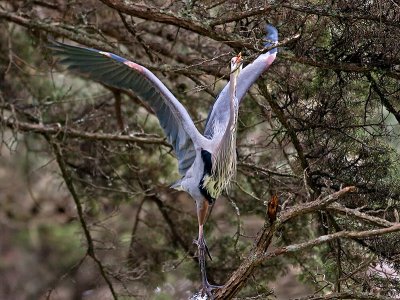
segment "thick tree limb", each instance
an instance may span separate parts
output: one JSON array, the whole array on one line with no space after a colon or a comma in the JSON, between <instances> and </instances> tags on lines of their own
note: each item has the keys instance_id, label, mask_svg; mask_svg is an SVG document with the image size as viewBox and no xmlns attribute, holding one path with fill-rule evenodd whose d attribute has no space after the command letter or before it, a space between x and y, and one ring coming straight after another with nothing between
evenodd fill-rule
<instances>
[{"instance_id":1,"label":"thick tree limb","mask_svg":"<svg viewBox=\"0 0 400 300\"><path fill-rule=\"evenodd\" d=\"M270 227L266 222L263 229L257 238L254 247L240 265L233 273L222 288L216 291L215 298L216 300L221 299L231 299L241 290L248 278L253 272L255 268L265 260L265 253L269 246L276 231L280 229L283 224L294 218L317 210L325 207L340 198L357 189L351 185L321 199L302 204L297 205L282 213ZM398 229L400 231L400 224Z\"/></svg>"},{"instance_id":2,"label":"thick tree limb","mask_svg":"<svg viewBox=\"0 0 400 300\"><path fill-rule=\"evenodd\" d=\"M203 20L202 22L196 20L192 18L183 17L171 12L166 11L143 5L131 5L125 1L117 0L100 0L106 5L120 12L143 19L156 22L173 25L199 34L224 43L235 48L239 48L244 47L240 40L233 39L219 30L214 30L211 26L207 24L207 20ZM253 48L252 44L247 46Z\"/></svg>"},{"instance_id":3,"label":"thick tree limb","mask_svg":"<svg viewBox=\"0 0 400 300\"><path fill-rule=\"evenodd\" d=\"M45 7L51 9L57 10L59 6L58 4L53 3L49 1L39 0L33 0L34 4Z\"/></svg>"},{"instance_id":4,"label":"thick tree limb","mask_svg":"<svg viewBox=\"0 0 400 300\"><path fill-rule=\"evenodd\" d=\"M246 10L240 11L238 13L230 14L226 15L228 16L223 16L215 20L210 22L210 26L212 27L218 25L225 24L231 22L242 20L242 19L257 15L264 14L270 9L278 5L263 5L257 7Z\"/></svg>"},{"instance_id":5,"label":"thick tree limb","mask_svg":"<svg viewBox=\"0 0 400 300\"><path fill-rule=\"evenodd\" d=\"M118 90L112 89L113 95L114 95L115 103L114 101L115 114L117 121L118 126L120 131L123 132L125 131L125 127L123 118L122 114L121 103L121 92Z\"/></svg>"},{"instance_id":6,"label":"thick tree limb","mask_svg":"<svg viewBox=\"0 0 400 300\"><path fill-rule=\"evenodd\" d=\"M321 197L313 201L298 205L292 207L281 213L279 219L282 224L296 217L324 208L330 204L341 198L347 194L356 191L356 187L350 186L351 187L346 187L340 190L321 199Z\"/></svg>"}]
</instances>

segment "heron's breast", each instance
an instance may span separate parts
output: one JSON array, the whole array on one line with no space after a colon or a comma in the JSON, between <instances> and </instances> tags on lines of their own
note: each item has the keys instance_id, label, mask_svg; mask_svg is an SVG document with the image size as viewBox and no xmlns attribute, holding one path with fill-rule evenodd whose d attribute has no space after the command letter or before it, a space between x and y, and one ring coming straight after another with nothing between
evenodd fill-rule
<instances>
[{"instance_id":1,"label":"heron's breast","mask_svg":"<svg viewBox=\"0 0 400 300\"><path fill-rule=\"evenodd\" d=\"M209 181L211 177L212 167L212 154L206 150L202 149L201 152L201 157L204 165L203 174L199 183L198 186L201 193L207 200L211 205L216 199L216 195L209 189L208 185L208 181Z\"/></svg>"}]
</instances>

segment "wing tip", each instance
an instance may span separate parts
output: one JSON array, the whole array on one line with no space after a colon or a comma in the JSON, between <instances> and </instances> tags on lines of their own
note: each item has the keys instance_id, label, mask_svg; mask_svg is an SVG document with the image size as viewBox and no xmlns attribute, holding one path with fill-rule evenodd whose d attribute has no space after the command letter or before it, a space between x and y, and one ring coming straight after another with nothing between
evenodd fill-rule
<instances>
[{"instance_id":1,"label":"wing tip","mask_svg":"<svg viewBox=\"0 0 400 300\"><path fill-rule=\"evenodd\" d=\"M265 47L269 47L275 45L277 42L278 44L278 31L276 27L271 24L267 24L265 28L266 33L267 33L265 37L267 41L264 44ZM275 48L268 51L272 54L277 53L277 48Z\"/></svg>"}]
</instances>

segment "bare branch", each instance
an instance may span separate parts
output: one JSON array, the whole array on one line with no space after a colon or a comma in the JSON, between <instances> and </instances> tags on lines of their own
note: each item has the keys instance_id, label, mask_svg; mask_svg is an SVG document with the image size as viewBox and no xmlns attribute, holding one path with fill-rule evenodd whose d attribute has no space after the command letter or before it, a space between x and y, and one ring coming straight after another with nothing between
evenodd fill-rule
<instances>
[{"instance_id":1,"label":"bare branch","mask_svg":"<svg viewBox=\"0 0 400 300\"><path fill-rule=\"evenodd\" d=\"M371 224L382 227L388 227L392 225L393 223L381 218L375 217L359 211L358 209L352 209L345 207L338 203L333 203L329 205L325 208L329 211L330 211L345 215Z\"/></svg>"},{"instance_id":2,"label":"bare branch","mask_svg":"<svg viewBox=\"0 0 400 300\"><path fill-rule=\"evenodd\" d=\"M135 133L135 134L124 135L104 133L96 133L80 131L75 129L62 126L59 123L55 124L36 124L24 122L16 121L15 119L9 118L5 120L0 116L0 121L4 123L7 127L23 132L34 132L43 134L47 134L59 136L72 137L86 139L90 140L109 141L130 142L148 144L157 144L166 146L171 147L164 138L160 138L152 136L147 136L141 133L139 134Z\"/></svg>"},{"instance_id":3,"label":"bare branch","mask_svg":"<svg viewBox=\"0 0 400 300\"><path fill-rule=\"evenodd\" d=\"M200 22L193 19L177 15L176 13L168 12L144 5L132 5L120 0L100 0L106 5L123 13L143 19L161 23L173 25L208 37L214 40L222 42L235 48L242 48L242 43L225 34L219 30L212 29L209 25L204 25L208 22ZM251 44L249 48L253 48Z\"/></svg>"},{"instance_id":4,"label":"bare branch","mask_svg":"<svg viewBox=\"0 0 400 300\"><path fill-rule=\"evenodd\" d=\"M335 201L349 193L357 191L355 186L349 186L351 187L346 187L340 190L321 199L319 198L313 201L302 204L296 205L281 213L279 219L281 223L287 222L289 220L293 218L324 208Z\"/></svg>"},{"instance_id":5,"label":"bare branch","mask_svg":"<svg viewBox=\"0 0 400 300\"><path fill-rule=\"evenodd\" d=\"M400 231L400 223L396 223L391 226L386 228L362 231L342 231L326 235L321 236L317 238L303 243L295 244L279 248L269 253L264 255L261 259L261 261L267 259L275 257L283 254L301 251L310 248L341 238L346 238L351 239L355 238L359 239L373 237Z\"/></svg>"},{"instance_id":6,"label":"bare branch","mask_svg":"<svg viewBox=\"0 0 400 300\"><path fill-rule=\"evenodd\" d=\"M98 37L91 36L87 33L76 28L76 27L65 24L61 24L57 22L46 22L38 20L33 20L26 18L14 13L4 10L0 8L0 19L5 19L28 28L33 29L40 29L52 34L66 37L77 42L108 51L113 52L117 51L116 48L109 46L104 43L100 42Z\"/></svg>"}]
</instances>

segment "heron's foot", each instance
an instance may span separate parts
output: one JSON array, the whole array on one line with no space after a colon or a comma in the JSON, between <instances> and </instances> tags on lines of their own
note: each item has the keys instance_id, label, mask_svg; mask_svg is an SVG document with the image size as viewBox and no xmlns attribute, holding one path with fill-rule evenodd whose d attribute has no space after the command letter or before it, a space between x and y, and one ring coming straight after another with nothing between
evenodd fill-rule
<instances>
[{"instance_id":1,"label":"heron's foot","mask_svg":"<svg viewBox=\"0 0 400 300\"><path fill-rule=\"evenodd\" d=\"M215 289L220 288L220 286L214 285L209 284L208 279L207 281L206 266L206 252L210 259L212 259L208 248L205 242L204 238L202 234L199 234L199 236L198 240L194 240L194 242L198 247L198 257L201 275L201 280L202 284L200 292L200 296L202 297L207 296L206 300L207 299L214 299L212 292Z\"/></svg>"},{"instance_id":2,"label":"heron's foot","mask_svg":"<svg viewBox=\"0 0 400 300\"><path fill-rule=\"evenodd\" d=\"M221 288L223 286L209 284L207 280L206 281L202 283L202 287L200 291L202 297L207 296L207 299L214 299L214 296L212 292L213 290Z\"/></svg>"},{"instance_id":3,"label":"heron's foot","mask_svg":"<svg viewBox=\"0 0 400 300\"><path fill-rule=\"evenodd\" d=\"M197 240L195 239L194 238L193 243L197 245L199 250L199 256L203 255L204 253L205 252L206 252L208 257L212 260L212 258L207 245L204 239L205 238L201 238Z\"/></svg>"}]
</instances>

